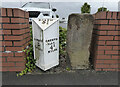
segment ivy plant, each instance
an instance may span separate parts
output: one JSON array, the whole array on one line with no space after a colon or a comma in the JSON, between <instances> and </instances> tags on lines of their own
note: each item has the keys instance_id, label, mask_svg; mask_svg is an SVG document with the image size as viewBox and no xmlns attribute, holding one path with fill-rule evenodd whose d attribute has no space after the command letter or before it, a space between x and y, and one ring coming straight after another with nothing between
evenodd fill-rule
<instances>
[{"instance_id":1,"label":"ivy plant","mask_svg":"<svg viewBox=\"0 0 120 87\"><path fill-rule=\"evenodd\" d=\"M59 43L60 55L65 55L66 51L66 37L67 29L60 27L59 28Z\"/></svg>"},{"instance_id":2,"label":"ivy plant","mask_svg":"<svg viewBox=\"0 0 120 87\"><path fill-rule=\"evenodd\" d=\"M17 76L21 76L26 74L27 72L31 72L36 68L35 64L36 60L34 58L33 45L33 41L32 36L33 38L32 33L32 27L30 27L30 33L31 39L29 43L29 47L23 50L24 53L25 51L26 57L24 58L26 62L25 67L26 65L26 68L18 74L17 75Z\"/></svg>"}]
</instances>

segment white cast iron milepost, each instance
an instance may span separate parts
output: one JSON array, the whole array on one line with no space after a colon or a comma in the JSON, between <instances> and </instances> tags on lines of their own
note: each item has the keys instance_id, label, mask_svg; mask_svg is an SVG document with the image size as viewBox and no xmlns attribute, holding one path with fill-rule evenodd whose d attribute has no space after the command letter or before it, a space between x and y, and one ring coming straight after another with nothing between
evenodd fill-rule
<instances>
[{"instance_id":1,"label":"white cast iron milepost","mask_svg":"<svg viewBox=\"0 0 120 87\"><path fill-rule=\"evenodd\" d=\"M59 19L57 18L44 18L38 19L40 18L35 18L35 20L34 18L32 22L33 38L33 45L34 53L34 57L36 60L36 66L37 66L43 70L45 71L59 64Z\"/></svg>"}]
</instances>

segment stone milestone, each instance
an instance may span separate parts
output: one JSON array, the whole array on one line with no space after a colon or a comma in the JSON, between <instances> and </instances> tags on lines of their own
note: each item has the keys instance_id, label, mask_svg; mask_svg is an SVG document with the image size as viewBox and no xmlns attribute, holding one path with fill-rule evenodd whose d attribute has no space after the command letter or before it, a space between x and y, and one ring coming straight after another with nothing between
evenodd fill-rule
<instances>
[{"instance_id":1,"label":"stone milestone","mask_svg":"<svg viewBox=\"0 0 120 87\"><path fill-rule=\"evenodd\" d=\"M90 14L71 14L70 16L69 14L68 23L67 38L67 52L69 59L70 57L70 62L73 70L74 69L88 69L89 67L89 58L90 54L89 49L91 41L92 34L94 22L94 19L92 15Z\"/></svg>"}]
</instances>

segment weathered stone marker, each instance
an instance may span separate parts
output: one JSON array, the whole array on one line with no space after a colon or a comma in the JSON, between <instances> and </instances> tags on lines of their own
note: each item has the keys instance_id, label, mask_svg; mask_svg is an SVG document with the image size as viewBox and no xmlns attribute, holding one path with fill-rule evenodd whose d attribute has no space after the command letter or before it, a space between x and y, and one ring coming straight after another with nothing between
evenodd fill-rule
<instances>
[{"instance_id":1,"label":"weathered stone marker","mask_svg":"<svg viewBox=\"0 0 120 87\"><path fill-rule=\"evenodd\" d=\"M88 14L72 14L69 16L68 23L67 38L67 53L71 63L72 69L85 69L89 68L89 56L90 54L89 49L91 41L92 34L93 28L94 19L92 15Z\"/></svg>"}]
</instances>

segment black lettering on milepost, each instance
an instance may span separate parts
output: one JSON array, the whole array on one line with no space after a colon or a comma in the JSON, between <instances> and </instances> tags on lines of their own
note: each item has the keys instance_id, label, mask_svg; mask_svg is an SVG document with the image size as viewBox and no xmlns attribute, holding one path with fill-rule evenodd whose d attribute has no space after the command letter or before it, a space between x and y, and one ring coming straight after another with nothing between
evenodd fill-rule
<instances>
[{"instance_id":1,"label":"black lettering on milepost","mask_svg":"<svg viewBox=\"0 0 120 87\"><path fill-rule=\"evenodd\" d=\"M56 44L56 40L57 42L58 38L52 38L54 39L49 39L45 41L49 47L48 53L51 53L57 51Z\"/></svg>"}]
</instances>

